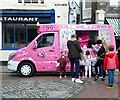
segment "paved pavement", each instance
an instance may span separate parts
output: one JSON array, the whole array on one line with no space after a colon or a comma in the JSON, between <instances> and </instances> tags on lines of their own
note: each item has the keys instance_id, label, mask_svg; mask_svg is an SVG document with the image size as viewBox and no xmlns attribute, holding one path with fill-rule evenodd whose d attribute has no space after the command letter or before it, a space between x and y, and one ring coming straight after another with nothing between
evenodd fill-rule
<instances>
[{"instance_id":1,"label":"paved pavement","mask_svg":"<svg viewBox=\"0 0 120 100\"><path fill-rule=\"evenodd\" d=\"M48 80L50 79L46 80L37 80L23 79L25 80L16 81L9 84L6 84L2 85L2 98L66 98L70 97L74 94L81 91L83 88L84 87L80 85L72 82L69 80Z\"/></svg>"},{"instance_id":2,"label":"paved pavement","mask_svg":"<svg viewBox=\"0 0 120 100\"><path fill-rule=\"evenodd\" d=\"M94 78L88 79L84 79L85 82L87 80L88 81L89 80L91 81L87 84L84 84L84 90L80 93L76 94L78 95L73 96L73 98L102 98L100 99L107 98L120 98L120 83L118 86L118 74L115 74L115 83L113 87L114 88L107 88L107 78L108 78L106 75L106 80L105 81L101 81L101 79L99 79L96 81L94 81Z\"/></svg>"},{"instance_id":3,"label":"paved pavement","mask_svg":"<svg viewBox=\"0 0 120 100\"><path fill-rule=\"evenodd\" d=\"M20 97L29 98L82 98L80 99L93 98L105 99L114 100L118 100L119 97L120 99L120 84L117 83L120 82L120 73L116 72L115 77L115 83L113 88L108 88L106 87L107 83L107 75L105 81L101 81L99 78L97 81L94 81L94 77L90 78L87 78L83 79L84 83L85 84L79 84L72 82L71 81L70 76L69 76L66 78L59 79L58 76L40 76L42 75L35 76L32 78L20 78L16 77L16 80L7 84L7 81L2 84L2 91L1 93L3 97L8 98L14 97L15 98L22 98ZM2 74L4 78L4 75L9 74L9 71L5 68L7 67L3 67L2 70ZM11 80L12 78L13 77L8 78Z\"/></svg>"},{"instance_id":4,"label":"paved pavement","mask_svg":"<svg viewBox=\"0 0 120 100\"><path fill-rule=\"evenodd\" d=\"M17 73L11 73L11 71L7 70L7 67L5 66L1 66L2 79L2 83L1 92L2 98L69 98L83 90L85 88L82 85L72 82L69 77L60 79L59 80L58 76L39 76L39 74L38 74L35 76L30 78L28 77L26 78L14 76ZM14 81L11 81L12 80Z\"/></svg>"},{"instance_id":5,"label":"paved pavement","mask_svg":"<svg viewBox=\"0 0 120 100\"><path fill-rule=\"evenodd\" d=\"M9 70L8 71L7 66L4 66L0 65L0 73L6 73L13 72Z\"/></svg>"}]
</instances>

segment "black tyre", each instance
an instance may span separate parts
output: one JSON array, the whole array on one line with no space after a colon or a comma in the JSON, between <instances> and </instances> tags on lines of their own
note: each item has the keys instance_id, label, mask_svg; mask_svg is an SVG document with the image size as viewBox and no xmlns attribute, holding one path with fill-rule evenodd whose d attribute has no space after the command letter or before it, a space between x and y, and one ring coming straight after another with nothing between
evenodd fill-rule
<instances>
[{"instance_id":1,"label":"black tyre","mask_svg":"<svg viewBox=\"0 0 120 100\"><path fill-rule=\"evenodd\" d=\"M35 73L35 69L34 65L29 62L24 62L20 64L19 67L18 72L19 70L19 76L23 76L28 77L33 76Z\"/></svg>"}]
</instances>

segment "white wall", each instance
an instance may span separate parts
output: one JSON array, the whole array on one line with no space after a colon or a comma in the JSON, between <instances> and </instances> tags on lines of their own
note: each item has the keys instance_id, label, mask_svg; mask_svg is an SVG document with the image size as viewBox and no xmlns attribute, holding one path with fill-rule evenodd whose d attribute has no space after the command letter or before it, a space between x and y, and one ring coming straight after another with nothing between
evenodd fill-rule
<instances>
[{"instance_id":1,"label":"white wall","mask_svg":"<svg viewBox=\"0 0 120 100\"><path fill-rule=\"evenodd\" d=\"M120 0L110 0L110 6L117 7L120 5L117 3L120 3Z\"/></svg>"},{"instance_id":2,"label":"white wall","mask_svg":"<svg viewBox=\"0 0 120 100\"><path fill-rule=\"evenodd\" d=\"M44 0L45 3L43 4L38 3L40 4L30 4L18 3L18 0L0 0L0 9L22 9L37 10L35 9L43 10L47 10L54 9L55 11L55 23L64 24L68 24L68 0ZM7 61L8 59L9 54L15 51L13 50L0 50L0 57L0 61ZM2 26L0 22L0 49L2 48L2 27L1 29ZM67 4L66 6L62 6L58 4ZM54 5L57 4L57 6Z\"/></svg>"},{"instance_id":3,"label":"white wall","mask_svg":"<svg viewBox=\"0 0 120 100\"><path fill-rule=\"evenodd\" d=\"M0 5L1 3L0 9L5 9L10 8L8 9L13 8L13 5L14 7L17 2L17 0L0 0Z\"/></svg>"},{"instance_id":4,"label":"white wall","mask_svg":"<svg viewBox=\"0 0 120 100\"><path fill-rule=\"evenodd\" d=\"M45 3L43 4L38 3L40 4L30 4L18 3L18 0L0 0L0 5L1 3L0 9L44 9L45 10L54 9L56 14L55 15L55 22L57 23L64 24L68 24L68 0L45 0ZM67 6L55 6L55 4L67 4Z\"/></svg>"},{"instance_id":5,"label":"white wall","mask_svg":"<svg viewBox=\"0 0 120 100\"><path fill-rule=\"evenodd\" d=\"M50 6L54 9L55 9L55 22L61 24L68 24L68 0L50 0L53 2L50 2ZM67 6L55 6L55 4L67 4Z\"/></svg>"}]
</instances>

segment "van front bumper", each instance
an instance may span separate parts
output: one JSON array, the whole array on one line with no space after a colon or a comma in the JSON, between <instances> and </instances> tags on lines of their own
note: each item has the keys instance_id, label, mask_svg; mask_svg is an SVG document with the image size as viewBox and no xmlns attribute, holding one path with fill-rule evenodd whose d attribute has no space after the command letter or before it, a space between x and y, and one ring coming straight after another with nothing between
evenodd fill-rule
<instances>
[{"instance_id":1,"label":"van front bumper","mask_svg":"<svg viewBox=\"0 0 120 100\"><path fill-rule=\"evenodd\" d=\"M10 60L8 63L7 68L8 66L8 70L15 71L17 71L17 69L19 62L18 61L14 61Z\"/></svg>"}]
</instances>

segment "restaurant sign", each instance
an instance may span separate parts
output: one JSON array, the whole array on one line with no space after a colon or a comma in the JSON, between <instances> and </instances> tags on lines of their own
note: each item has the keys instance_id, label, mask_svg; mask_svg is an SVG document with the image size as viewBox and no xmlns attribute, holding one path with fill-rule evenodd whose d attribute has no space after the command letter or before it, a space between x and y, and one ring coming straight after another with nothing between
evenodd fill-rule
<instances>
[{"instance_id":1,"label":"restaurant sign","mask_svg":"<svg viewBox=\"0 0 120 100\"><path fill-rule=\"evenodd\" d=\"M6 22L10 21L8 22L37 22L39 18L37 17L2 17L1 16L0 21Z\"/></svg>"}]
</instances>

